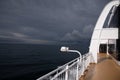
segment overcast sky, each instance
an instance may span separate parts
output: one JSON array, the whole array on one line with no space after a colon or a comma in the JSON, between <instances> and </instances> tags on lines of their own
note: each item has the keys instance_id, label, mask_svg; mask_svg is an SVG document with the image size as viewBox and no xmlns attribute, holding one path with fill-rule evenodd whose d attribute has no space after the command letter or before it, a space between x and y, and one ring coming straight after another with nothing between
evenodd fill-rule
<instances>
[{"instance_id":1,"label":"overcast sky","mask_svg":"<svg viewBox=\"0 0 120 80\"><path fill-rule=\"evenodd\" d=\"M96 22L97 19L103 8L110 0L0 0L0 43L14 43L12 42L19 43L40 43L44 44L57 42L64 41L77 41L85 39L89 39L91 37L92 31Z\"/></svg>"}]
</instances>

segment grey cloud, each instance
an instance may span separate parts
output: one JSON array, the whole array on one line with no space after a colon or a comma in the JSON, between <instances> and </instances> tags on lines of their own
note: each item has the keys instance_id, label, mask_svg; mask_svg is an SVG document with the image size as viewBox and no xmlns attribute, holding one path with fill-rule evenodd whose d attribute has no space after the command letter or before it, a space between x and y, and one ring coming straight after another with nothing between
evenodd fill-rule
<instances>
[{"instance_id":1,"label":"grey cloud","mask_svg":"<svg viewBox=\"0 0 120 80\"><path fill-rule=\"evenodd\" d=\"M85 29L84 27L82 31L81 29L81 32L77 30L74 30L70 33L66 33L64 37L60 40L64 41L70 41L68 40L75 41L79 41L81 39L86 39L90 38L91 34L92 34L93 28L95 26L91 25L87 25L86 27L85 25Z\"/></svg>"},{"instance_id":2,"label":"grey cloud","mask_svg":"<svg viewBox=\"0 0 120 80\"><path fill-rule=\"evenodd\" d=\"M1 35L0 39L3 39L3 35L4 37L6 36L12 38L18 38L26 42L29 40L39 42L39 40L53 41L57 41L61 40L62 37L64 41L65 40L67 39L70 40L78 40L84 38L88 38L91 36L88 34L91 34L94 27L87 24L90 24L95 25L97 19L101 11L104 6L109 0L66 0L1 0L0 3L0 37ZM63 37L64 35L64 39Z\"/></svg>"},{"instance_id":3,"label":"grey cloud","mask_svg":"<svg viewBox=\"0 0 120 80\"><path fill-rule=\"evenodd\" d=\"M26 43L39 44L47 44L55 43L57 42L48 40L44 40L40 39L42 40L38 39L34 39L27 36L23 34L19 33L11 33L13 32L9 33L10 35L9 36L5 35L0 35L0 39L1 37L0 42L5 43L7 42L5 41L9 41L7 43L11 42L12 43L17 43L15 42L20 43Z\"/></svg>"},{"instance_id":4,"label":"grey cloud","mask_svg":"<svg viewBox=\"0 0 120 80\"><path fill-rule=\"evenodd\" d=\"M86 25L83 29L83 33L87 35L86 37L88 37L86 38L90 37L93 31L94 27L94 25L90 24L91 25Z\"/></svg>"},{"instance_id":5,"label":"grey cloud","mask_svg":"<svg viewBox=\"0 0 120 80\"><path fill-rule=\"evenodd\" d=\"M72 41L80 39L81 35L79 31L75 30L74 30L70 33L65 34L65 36L60 40L66 41L70 41L68 40Z\"/></svg>"}]
</instances>

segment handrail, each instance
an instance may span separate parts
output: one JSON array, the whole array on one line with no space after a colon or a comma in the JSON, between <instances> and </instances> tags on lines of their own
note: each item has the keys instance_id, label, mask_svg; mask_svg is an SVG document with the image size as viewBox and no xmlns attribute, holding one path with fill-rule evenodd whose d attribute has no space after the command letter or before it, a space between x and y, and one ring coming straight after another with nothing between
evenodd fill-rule
<instances>
[{"instance_id":1,"label":"handrail","mask_svg":"<svg viewBox=\"0 0 120 80\"><path fill-rule=\"evenodd\" d=\"M38 80L44 79L43 78L48 76L53 73L54 73L59 70L66 66L66 65L70 64L76 60L80 58L79 57L77 58L76 58L71 61L67 63L62 66L61 66L54 70L43 76L37 79Z\"/></svg>"},{"instance_id":2,"label":"handrail","mask_svg":"<svg viewBox=\"0 0 120 80\"><path fill-rule=\"evenodd\" d=\"M79 76L80 77L83 73L84 72L86 67L89 65L90 61L89 59L91 58L90 55L91 57L90 53L88 53L84 55L83 56L81 60L82 60L80 63L80 57L77 58L67 63L62 66L61 66L56 69L41 77L36 80L58 80L62 78L62 80L76 80L77 79L78 80L80 78L75 78Z\"/></svg>"}]
</instances>

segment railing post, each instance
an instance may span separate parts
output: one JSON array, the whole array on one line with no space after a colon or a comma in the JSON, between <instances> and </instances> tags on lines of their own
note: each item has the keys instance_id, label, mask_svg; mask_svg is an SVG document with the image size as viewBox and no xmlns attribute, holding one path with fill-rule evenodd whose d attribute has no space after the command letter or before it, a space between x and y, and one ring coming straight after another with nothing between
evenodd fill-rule
<instances>
[{"instance_id":1,"label":"railing post","mask_svg":"<svg viewBox=\"0 0 120 80\"><path fill-rule=\"evenodd\" d=\"M109 55L109 39L107 42L107 55Z\"/></svg>"},{"instance_id":2,"label":"railing post","mask_svg":"<svg viewBox=\"0 0 120 80\"><path fill-rule=\"evenodd\" d=\"M90 53L90 57L89 60L90 58L90 63L94 62L93 61L92 53Z\"/></svg>"},{"instance_id":3,"label":"railing post","mask_svg":"<svg viewBox=\"0 0 120 80\"><path fill-rule=\"evenodd\" d=\"M92 61L92 53L89 53L90 57L89 55L89 65Z\"/></svg>"},{"instance_id":4,"label":"railing post","mask_svg":"<svg viewBox=\"0 0 120 80\"><path fill-rule=\"evenodd\" d=\"M68 64L66 67L65 78L65 80L68 80Z\"/></svg>"},{"instance_id":5,"label":"railing post","mask_svg":"<svg viewBox=\"0 0 120 80\"><path fill-rule=\"evenodd\" d=\"M76 73L76 80L80 79L77 77L79 77L78 73L79 67L79 57L77 61Z\"/></svg>"},{"instance_id":6,"label":"railing post","mask_svg":"<svg viewBox=\"0 0 120 80\"><path fill-rule=\"evenodd\" d=\"M82 66L83 64L82 69L82 75L84 75L84 64L85 66L84 59L84 54L82 57Z\"/></svg>"}]
</instances>

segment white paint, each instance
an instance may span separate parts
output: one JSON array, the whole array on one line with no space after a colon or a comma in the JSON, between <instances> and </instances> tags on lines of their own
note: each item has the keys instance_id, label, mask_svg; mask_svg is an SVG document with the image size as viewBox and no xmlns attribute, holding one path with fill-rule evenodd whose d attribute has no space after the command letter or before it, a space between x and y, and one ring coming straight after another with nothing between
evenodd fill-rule
<instances>
[{"instance_id":1,"label":"white paint","mask_svg":"<svg viewBox=\"0 0 120 80\"><path fill-rule=\"evenodd\" d=\"M101 42L105 42L109 40L107 39L117 39L118 37L118 33L116 28L115 30L111 28L107 29L104 29L103 26L108 15L113 6L116 6L116 8L119 4L119 0L115 0L113 1L112 1L106 5L98 19L98 20L94 29L93 34L91 40L89 52L92 53L94 60L93 58L94 61L93 62L97 63L97 53L99 52L99 48L100 42L103 38L104 40Z\"/></svg>"},{"instance_id":2,"label":"white paint","mask_svg":"<svg viewBox=\"0 0 120 80\"><path fill-rule=\"evenodd\" d=\"M105 39L118 39L118 28L105 28L101 30L101 33L100 40Z\"/></svg>"}]
</instances>

